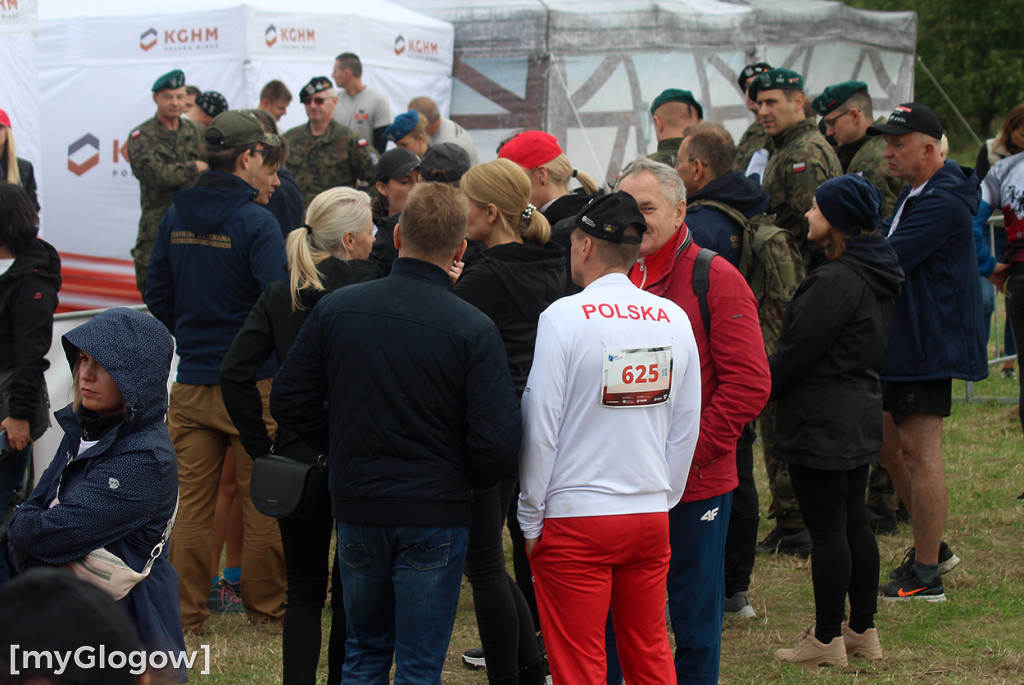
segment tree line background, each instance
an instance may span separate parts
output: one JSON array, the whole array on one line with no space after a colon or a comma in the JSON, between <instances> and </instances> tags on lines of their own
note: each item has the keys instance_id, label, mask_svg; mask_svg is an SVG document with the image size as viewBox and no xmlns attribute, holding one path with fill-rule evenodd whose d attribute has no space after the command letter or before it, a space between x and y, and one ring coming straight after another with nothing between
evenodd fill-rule
<instances>
[{"instance_id":1,"label":"tree line background","mask_svg":"<svg viewBox=\"0 0 1024 685\"><path fill-rule=\"evenodd\" d=\"M977 135L983 140L996 134L1010 109L1024 100L1024 0L976 0L970 3L959 0L844 0L847 5L860 9L886 11L916 11L918 18L917 54L938 81ZM953 150L978 152L977 143L942 96L918 61L915 72L915 101L931 106L943 121Z\"/></svg>"}]
</instances>

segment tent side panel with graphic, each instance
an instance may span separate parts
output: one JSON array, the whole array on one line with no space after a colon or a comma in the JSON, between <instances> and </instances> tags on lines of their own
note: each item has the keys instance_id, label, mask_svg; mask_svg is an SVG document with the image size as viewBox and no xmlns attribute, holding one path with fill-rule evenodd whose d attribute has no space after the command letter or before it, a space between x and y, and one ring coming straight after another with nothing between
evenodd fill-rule
<instances>
[{"instance_id":1,"label":"tent side panel with graphic","mask_svg":"<svg viewBox=\"0 0 1024 685\"><path fill-rule=\"evenodd\" d=\"M0 64L4 65L0 73L0 108L8 112L15 135L18 155L34 164L37 184L42 187L45 182L40 168L41 150L41 131L39 121L39 99L37 73L37 0L0 0Z\"/></svg>"}]
</instances>

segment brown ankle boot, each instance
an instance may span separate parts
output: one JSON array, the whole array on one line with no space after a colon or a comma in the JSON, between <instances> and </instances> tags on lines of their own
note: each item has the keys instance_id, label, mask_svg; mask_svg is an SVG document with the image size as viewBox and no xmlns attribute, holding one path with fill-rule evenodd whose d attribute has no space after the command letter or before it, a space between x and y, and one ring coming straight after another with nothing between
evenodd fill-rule
<instances>
[{"instance_id":1,"label":"brown ankle boot","mask_svg":"<svg viewBox=\"0 0 1024 685\"><path fill-rule=\"evenodd\" d=\"M883 652L876 628L867 629L863 634L858 634L850 629L846 623L842 627L842 633L848 657L862 657L868 660L877 660L883 658Z\"/></svg>"},{"instance_id":2,"label":"brown ankle boot","mask_svg":"<svg viewBox=\"0 0 1024 685\"><path fill-rule=\"evenodd\" d=\"M803 632L800 640L794 649L778 649L774 654L775 658L781 661L798 664L805 667L828 666L846 667L848 662L845 644L842 636L838 636L826 645L822 643L815 637L813 628L809 628Z\"/></svg>"}]
</instances>

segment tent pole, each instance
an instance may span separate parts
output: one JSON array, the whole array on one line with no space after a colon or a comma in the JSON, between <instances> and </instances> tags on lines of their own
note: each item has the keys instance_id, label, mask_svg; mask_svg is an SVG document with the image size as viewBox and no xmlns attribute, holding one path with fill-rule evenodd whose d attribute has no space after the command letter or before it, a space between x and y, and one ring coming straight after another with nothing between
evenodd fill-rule
<instances>
[{"instance_id":1,"label":"tent pole","mask_svg":"<svg viewBox=\"0 0 1024 685\"><path fill-rule=\"evenodd\" d=\"M924 70L927 75L953 110L964 126L979 146L985 142L981 140L968 123L961 113L934 76L919 54L916 58Z\"/></svg>"}]
</instances>

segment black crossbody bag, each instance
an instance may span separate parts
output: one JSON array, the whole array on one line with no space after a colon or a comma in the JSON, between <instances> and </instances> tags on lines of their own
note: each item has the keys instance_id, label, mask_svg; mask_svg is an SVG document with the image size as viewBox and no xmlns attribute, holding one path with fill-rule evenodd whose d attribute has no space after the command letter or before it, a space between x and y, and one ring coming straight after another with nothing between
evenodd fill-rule
<instances>
[{"instance_id":1,"label":"black crossbody bag","mask_svg":"<svg viewBox=\"0 0 1024 685\"><path fill-rule=\"evenodd\" d=\"M257 510L263 514L275 518L308 518L316 512L327 488L327 455L317 454L314 462L302 461L272 453L255 458L251 476L250 487L251 499Z\"/></svg>"}]
</instances>

